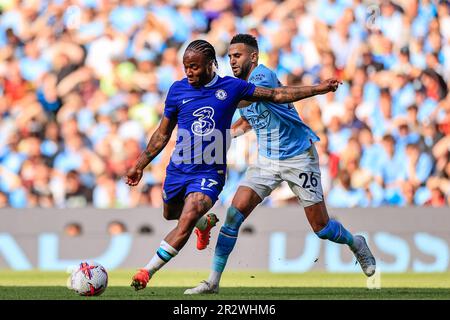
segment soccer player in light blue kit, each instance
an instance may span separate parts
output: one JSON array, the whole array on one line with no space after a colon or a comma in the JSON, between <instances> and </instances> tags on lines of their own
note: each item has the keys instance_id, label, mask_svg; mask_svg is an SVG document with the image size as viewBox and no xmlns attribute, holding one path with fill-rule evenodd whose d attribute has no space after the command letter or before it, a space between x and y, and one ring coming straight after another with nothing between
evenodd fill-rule
<instances>
[{"instance_id":1,"label":"soccer player in light blue kit","mask_svg":"<svg viewBox=\"0 0 450 320\"><path fill-rule=\"evenodd\" d=\"M310 225L319 238L347 245L351 249L365 274L371 277L375 272L376 262L363 236L359 235L354 236L337 221L329 218L323 198L318 155L313 143L320 140L309 127L303 123L293 105L265 101L252 103L241 102L240 107L245 104L249 106L239 109L242 117L232 125L232 136L237 136L253 128L256 132L258 145L258 162L248 168L244 181L240 185L227 212L226 220L219 233L209 279L200 283L197 287L185 290L185 294L218 293L220 280L230 254L235 246L240 226L255 208L260 203L283 181L286 181L304 209ZM280 88L281 84L274 73L262 64L258 65L258 47L256 39L252 35L240 34L232 38L229 50L230 63L235 76L261 87Z\"/></svg>"},{"instance_id":2,"label":"soccer player in light blue kit","mask_svg":"<svg viewBox=\"0 0 450 320\"><path fill-rule=\"evenodd\" d=\"M292 102L318 94L322 94L336 90L340 83L335 79L329 79L316 86L273 88L258 87L243 80L230 77L220 77L213 71L217 63L214 47L205 40L195 40L188 45L183 56L183 63L187 77L174 83L169 90L165 104L164 115L158 127L150 139L145 151L141 153L134 166L127 172L126 183L131 186L137 185L142 177L144 168L156 157L167 144L176 125L178 125L176 146L167 169L163 190L164 205L163 210L164 217L169 220L178 219L177 225L164 239L151 260L133 276L131 285L137 290L145 288L151 277L177 254L186 243L195 226L200 223L204 216L216 201L225 183L227 139L233 115L240 100L262 101L267 100L279 103Z\"/></svg>"}]
</instances>

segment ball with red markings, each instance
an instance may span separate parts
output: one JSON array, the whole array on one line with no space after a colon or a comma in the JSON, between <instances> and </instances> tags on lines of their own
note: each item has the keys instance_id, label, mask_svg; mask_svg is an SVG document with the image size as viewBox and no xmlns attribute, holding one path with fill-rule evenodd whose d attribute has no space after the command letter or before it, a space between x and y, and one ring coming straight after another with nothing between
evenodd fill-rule
<instances>
[{"instance_id":1,"label":"ball with red markings","mask_svg":"<svg viewBox=\"0 0 450 320\"><path fill-rule=\"evenodd\" d=\"M72 272L71 277L71 287L74 291L80 295L85 296L97 296L102 294L106 290L108 283L108 275L106 270L101 264L94 262L89 261L85 261L80 263L78 267Z\"/></svg>"}]
</instances>

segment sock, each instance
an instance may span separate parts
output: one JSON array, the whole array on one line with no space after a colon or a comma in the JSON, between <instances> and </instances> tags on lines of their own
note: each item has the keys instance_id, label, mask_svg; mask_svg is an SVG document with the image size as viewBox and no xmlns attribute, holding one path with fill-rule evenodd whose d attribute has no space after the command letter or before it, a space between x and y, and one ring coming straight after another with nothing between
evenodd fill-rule
<instances>
[{"instance_id":1,"label":"sock","mask_svg":"<svg viewBox=\"0 0 450 320\"><path fill-rule=\"evenodd\" d=\"M227 214L225 223L221 228L219 233L218 240L216 245L215 250L213 261L212 270L208 282L209 282L215 285L218 285L222 273L226 265L229 255L233 249L237 240L239 229L241 225L245 218L235 207L231 206L227 211Z\"/></svg>"},{"instance_id":2,"label":"sock","mask_svg":"<svg viewBox=\"0 0 450 320\"><path fill-rule=\"evenodd\" d=\"M347 230L343 227L341 223L335 220L330 219L327 225L323 229L316 233L319 238L323 239L327 239L333 242L344 244L346 244L352 247L354 243L353 235Z\"/></svg>"},{"instance_id":3,"label":"sock","mask_svg":"<svg viewBox=\"0 0 450 320\"><path fill-rule=\"evenodd\" d=\"M160 245L156 253L149 262L144 268L144 269L148 270L151 276L155 273L175 256L178 254L178 251L175 249L165 241L163 240Z\"/></svg>"},{"instance_id":4,"label":"sock","mask_svg":"<svg viewBox=\"0 0 450 320\"><path fill-rule=\"evenodd\" d=\"M218 285L220 282L221 277L222 273L223 272L219 272L212 270L208 279L208 282L213 285Z\"/></svg>"}]
</instances>

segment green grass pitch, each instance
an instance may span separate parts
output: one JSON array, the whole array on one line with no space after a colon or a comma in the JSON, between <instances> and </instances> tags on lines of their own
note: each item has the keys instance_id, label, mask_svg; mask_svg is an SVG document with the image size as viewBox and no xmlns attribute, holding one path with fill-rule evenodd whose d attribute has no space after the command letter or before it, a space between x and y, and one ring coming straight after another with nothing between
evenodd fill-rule
<instances>
[{"instance_id":1,"label":"green grass pitch","mask_svg":"<svg viewBox=\"0 0 450 320\"><path fill-rule=\"evenodd\" d=\"M138 299L161 300L194 300L198 299L241 300L267 300L346 299L362 299L367 300L390 299L441 299L450 300L450 273L437 273L419 274L415 273L397 274L381 274L379 278L380 289L367 289L367 278L362 274L337 274L310 272L299 274L276 274L267 272L255 271L226 272L223 276L220 295L183 296L184 290L198 284L200 280L207 278L208 271L180 271L162 270L153 278L146 289L136 292L129 286L134 270L114 270L109 273L109 284L107 290L100 297L80 297L66 287L66 282L69 275L63 272L49 272L27 271L20 272L6 271L0 271L0 300L44 299L55 300L63 299L102 300L134 300Z\"/></svg>"}]
</instances>

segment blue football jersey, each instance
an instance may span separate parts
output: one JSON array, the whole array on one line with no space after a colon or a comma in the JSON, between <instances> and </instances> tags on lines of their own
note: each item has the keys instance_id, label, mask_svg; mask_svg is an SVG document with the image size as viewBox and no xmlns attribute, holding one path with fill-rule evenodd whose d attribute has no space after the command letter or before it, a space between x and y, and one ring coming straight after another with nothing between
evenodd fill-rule
<instances>
[{"instance_id":1,"label":"blue football jersey","mask_svg":"<svg viewBox=\"0 0 450 320\"><path fill-rule=\"evenodd\" d=\"M260 155L272 159L286 159L298 155L308 149L312 142L320 141L317 136L300 118L295 108L292 104L278 104L267 101L262 102L256 102L245 108L239 109L241 116L245 118L256 132L258 143L258 151ZM282 86L275 73L260 63L252 72L249 78L249 82L261 87L274 88Z\"/></svg>"},{"instance_id":2,"label":"blue football jersey","mask_svg":"<svg viewBox=\"0 0 450 320\"><path fill-rule=\"evenodd\" d=\"M178 128L176 146L172 154L168 170L175 168L185 173L200 172L214 172L225 173L226 167L226 155L230 142L229 131L233 115L240 100L251 97L255 89L255 85L242 80L227 76L222 78L216 74L212 81L206 85L196 88L190 85L186 78L173 84L168 93L165 104L164 116L170 119L177 118Z\"/></svg>"}]
</instances>

